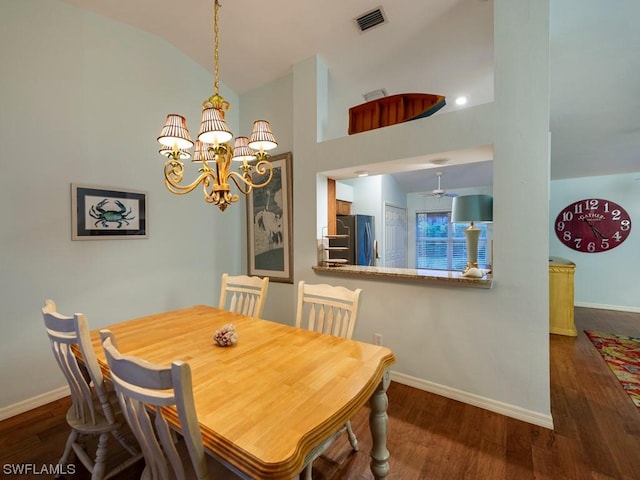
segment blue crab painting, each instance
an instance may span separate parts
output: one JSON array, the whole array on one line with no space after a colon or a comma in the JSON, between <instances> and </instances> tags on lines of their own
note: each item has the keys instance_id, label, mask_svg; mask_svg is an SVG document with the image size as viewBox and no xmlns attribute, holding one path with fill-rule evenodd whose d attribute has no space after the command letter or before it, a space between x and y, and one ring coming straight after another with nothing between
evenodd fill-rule
<instances>
[{"instance_id":1,"label":"blue crab painting","mask_svg":"<svg viewBox=\"0 0 640 480\"><path fill-rule=\"evenodd\" d=\"M128 226L129 224L128 220L132 220L136 217L131 215L131 208L127 212L127 207L121 202L117 200L114 201L118 208L118 210L105 210L103 207L108 203L108 199L104 199L97 204L90 206L89 215L97 220L94 225L97 227L99 223L103 228L109 228L111 223L117 223L117 228L121 228L123 224Z\"/></svg>"}]
</instances>

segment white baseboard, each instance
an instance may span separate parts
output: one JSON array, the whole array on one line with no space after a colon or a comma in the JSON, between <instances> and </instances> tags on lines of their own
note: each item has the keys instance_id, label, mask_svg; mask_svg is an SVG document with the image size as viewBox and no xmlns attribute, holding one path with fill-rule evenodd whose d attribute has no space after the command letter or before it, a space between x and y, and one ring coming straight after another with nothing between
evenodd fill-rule
<instances>
[{"instance_id":1,"label":"white baseboard","mask_svg":"<svg viewBox=\"0 0 640 480\"><path fill-rule=\"evenodd\" d=\"M640 307L626 306L621 306L602 304L598 304L586 302L574 302L574 306L580 307L609 310L628 312L635 313L640 313Z\"/></svg>"},{"instance_id":2,"label":"white baseboard","mask_svg":"<svg viewBox=\"0 0 640 480\"><path fill-rule=\"evenodd\" d=\"M545 415L479 396L407 375L391 371L391 380L399 383L465 403L546 428L553 429L553 418L549 415ZM0 409L0 421L22 413L70 395L69 387L65 386Z\"/></svg>"},{"instance_id":3,"label":"white baseboard","mask_svg":"<svg viewBox=\"0 0 640 480\"><path fill-rule=\"evenodd\" d=\"M553 429L553 419L551 415L546 415L514 406L442 385L426 381L418 378L392 371L390 379L399 383L465 403L513 418L546 428Z\"/></svg>"},{"instance_id":4,"label":"white baseboard","mask_svg":"<svg viewBox=\"0 0 640 480\"><path fill-rule=\"evenodd\" d=\"M68 386L64 386L57 389L53 390L5 407L0 408L0 421L20 414L30 410L60 399L70 395L70 390Z\"/></svg>"}]
</instances>

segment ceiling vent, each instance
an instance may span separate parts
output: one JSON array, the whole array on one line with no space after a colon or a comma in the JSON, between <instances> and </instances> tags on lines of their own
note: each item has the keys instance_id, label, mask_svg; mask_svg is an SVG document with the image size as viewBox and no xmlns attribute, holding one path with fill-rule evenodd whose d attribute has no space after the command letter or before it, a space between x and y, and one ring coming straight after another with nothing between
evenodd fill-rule
<instances>
[{"instance_id":1,"label":"ceiling vent","mask_svg":"<svg viewBox=\"0 0 640 480\"><path fill-rule=\"evenodd\" d=\"M364 32L382 24L387 23L387 19L381 6L377 8L365 13L356 18L355 20L361 32Z\"/></svg>"}]
</instances>

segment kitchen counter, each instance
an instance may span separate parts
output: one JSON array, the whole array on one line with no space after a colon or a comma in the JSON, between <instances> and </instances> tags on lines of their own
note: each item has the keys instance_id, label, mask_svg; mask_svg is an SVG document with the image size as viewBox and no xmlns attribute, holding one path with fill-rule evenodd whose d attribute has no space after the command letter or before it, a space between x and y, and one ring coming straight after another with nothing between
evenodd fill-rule
<instances>
[{"instance_id":1,"label":"kitchen counter","mask_svg":"<svg viewBox=\"0 0 640 480\"><path fill-rule=\"evenodd\" d=\"M347 275L366 277L373 279L390 280L396 279L422 282L437 285L455 287L465 287L491 289L493 282L493 278L490 273L480 278L463 277L459 271L450 271L419 269L399 268L372 266L344 265L341 266L312 266L313 270L318 273L324 274Z\"/></svg>"}]
</instances>

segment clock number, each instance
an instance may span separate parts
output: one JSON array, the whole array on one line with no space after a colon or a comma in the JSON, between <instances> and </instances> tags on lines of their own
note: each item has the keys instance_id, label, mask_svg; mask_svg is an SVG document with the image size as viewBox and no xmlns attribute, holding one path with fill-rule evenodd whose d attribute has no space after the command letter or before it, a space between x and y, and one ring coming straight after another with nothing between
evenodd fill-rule
<instances>
[{"instance_id":1,"label":"clock number","mask_svg":"<svg viewBox=\"0 0 640 480\"><path fill-rule=\"evenodd\" d=\"M565 211L564 213L563 211L563 221L565 221L569 222L573 220L573 213L569 211Z\"/></svg>"},{"instance_id":2,"label":"clock number","mask_svg":"<svg viewBox=\"0 0 640 480\"><path fill-rule=\"evenodd\" d=\"M595 242L589 242L587 246L587 250L590 252L595 252L596 247Z\"/></svg>"},{"instance_id":3,"label":"clock number","mask_svg":"<svg viewBox=\"0 0 640 480\"><path fill-rule=\"evenodd\" d=\"M569 242L571 239L571 232L567 231L566 230L563 234L563 239L565 242Z\"/></svg>"},{"instance_id":4,"label":"clock number","mask_svg":"<svg viewBox=\"0 0 640 480\"><path fill-rule=\"evenodd\" d=\"M574 213L578 214L582 214L582 204L577 203L574 207Z\"/></svg>"},{"instance_id":5,"label":"clock number","mask_svg":"<svg viewBox=\"0 0 640 480\"><path fill-rule=\"evenodd\" d=\"M620 242L622 237L619 231L616 231L612 236L615 240L616 242Z\"/></svg>"},{"instance_id":6,"label":"clock number","mask_svg":"<svg viewBox=\"0 0 640 480\"><path fill-rule=\"evenodd\" d=\"M602 248L604 250L609 249L609 240L605 238L604 237L601 241L601 250Z\"/></svg>"},{"instance_id":7,"label":"clock number","mask_svg":"<svg viewBox=\"0 0 640 480\"><path fill-rule=\"evenodd\" d=\"M557 230L561 232L563 231L565 227L565 223L562 221L561 221L557 223Z\"/></svg>"},{"instance_id":8,"label":"clock number","mask_svg":"<svg viewBox=\"0 0 640 480\"><path fill-rule=\"evenodd\" d=\"M598 208L599 201L596 199L590 199L592 200L587 200L585 203L585 208L588 210L597 210Z\"/></svg>"},{"instance_id":9,"label":"clock number","mask_svg":"<svg viewBox=\"0 0 640 480\"><path fill-rule=\"evenodd\" d=\"M605 202L604 210L606 214L607 213L609 212L609 202Z\"/></svg>"},{"instance_id":10,"label":"clock number","mask_svg":"<svg viewBox=\"0 0 640 480\"><path fill-rule=\"evenodd\" d=\"M621 213L620 210L616 209L615 209L611 212L612 214L612 219L618 221L616 220L620 220Z\"/></svg>"},{"instance_id":11,"label":"clock number","mask_svg":"<svg viewBox=\"0 0 640 480\"><path fill-rule=\"evenodd\" d=\"M626 231L630 229L630 221L626 219L624 220L622 220L621 223L620 229L624 231Z\"/></svg>"},{"instance_id":12,"label":"clock number","mask_svg":"<svg viewBox=\"0 0 640 480\"><path fill-rule=\"evenodd\" d=\"M581 247L582 238L574 238L575 248L579 250Z\"/></svg>"}]
</instances>

